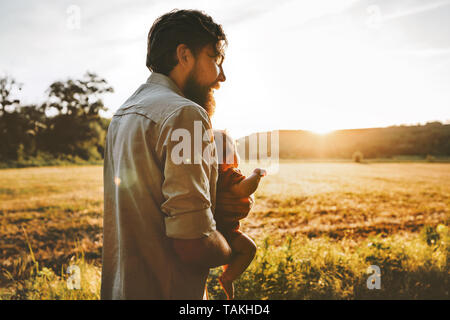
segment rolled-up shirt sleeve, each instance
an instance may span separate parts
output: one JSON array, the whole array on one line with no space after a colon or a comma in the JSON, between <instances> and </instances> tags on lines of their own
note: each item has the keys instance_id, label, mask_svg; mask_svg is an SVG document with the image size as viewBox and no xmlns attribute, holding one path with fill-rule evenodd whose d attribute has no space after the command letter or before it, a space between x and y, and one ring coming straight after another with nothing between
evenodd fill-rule
<instances>
[{"instance_id":1,"label":"rolled-up shirt sleeve","mask_svg":"<svg viewBox=\"0 0 450 320\"><path fill-rule=\"evenodd\" d=\"M157 150L164 167L164 179L162 187L163 196L165 201L161 204L161 211L166 215L165 220L166 235L171 238L182 239L196 239L209 235L216 230L216 223L213 216L210 191L211 165L211 158L203 157L210 151L209 155L214 154L211 150L214 146L210 122L207 114L195 106L184 106L169 115L162 125L157 145Z\"/></svg>"}]
</instances>

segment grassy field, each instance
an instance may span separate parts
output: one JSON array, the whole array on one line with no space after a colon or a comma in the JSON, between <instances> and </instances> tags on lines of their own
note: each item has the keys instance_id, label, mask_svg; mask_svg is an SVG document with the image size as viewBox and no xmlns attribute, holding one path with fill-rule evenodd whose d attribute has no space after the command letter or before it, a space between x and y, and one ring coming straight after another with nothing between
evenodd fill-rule
<instances>
[{"instance_id":1,"label":"grassy field","mask_svg":"<svg viewBox=\"0 0 450 320\"><path fill-rule=\"evenodd\" d=\"M259 246L257 256L247 271L236 283L236 296L240 299L411 299L422 298L449 299L449 257L450 163L373 163L303 162L287 161L281 163L279 171L264 178L255 196L256 204L248 218L242 222L242 230L250 235ZM0 170L0 284L0 299L98 299L101 264L103 191L101 166L74 166L13 169ZM66 281L68 276L65 272L70 264L77 264L81 270L81 290L68 290ZM369 265L378 265L381 271L381 289L368 290L367 284ZM211 299L224 299L217 280L221 268L212 269L208 284ZM247 164L242 167L244 173L249 173L256 166Z\"/></svg>"}]
</instances>

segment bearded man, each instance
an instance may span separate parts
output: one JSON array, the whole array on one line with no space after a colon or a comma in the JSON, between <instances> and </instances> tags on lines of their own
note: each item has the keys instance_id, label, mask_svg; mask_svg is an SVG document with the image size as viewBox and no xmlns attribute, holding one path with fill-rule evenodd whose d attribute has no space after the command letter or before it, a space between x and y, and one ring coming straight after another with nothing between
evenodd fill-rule
<instances>
[{"instance_id":1,"label":"bearded man","mask_svg":"<svg viewBox=\"0 0 450 320\"><path fill-rule=\"evenodd\" d=\"M221 26L205 13L194 10L174 10L158 18L151 27L148 37L147 60L146 65L152 73L148 79L115 113L109 126L106 140L104 166L104 210L101 299L201 299L206 297L206 281L210 268L228 264L232 253L224 237L217 231L214 216L216 205L217 160L210 119L214 112L215 104L212 92L226 80L222 65L227 40ZM250 198L238 199L225 196L221 207L248 212L254 201ZM186 154L180 154L180 137L187 139L189 150L183 149ZM202 157L209 148L213 157ZM200 160L191 159L200 154Z\"/></svg>"}]
</instances>

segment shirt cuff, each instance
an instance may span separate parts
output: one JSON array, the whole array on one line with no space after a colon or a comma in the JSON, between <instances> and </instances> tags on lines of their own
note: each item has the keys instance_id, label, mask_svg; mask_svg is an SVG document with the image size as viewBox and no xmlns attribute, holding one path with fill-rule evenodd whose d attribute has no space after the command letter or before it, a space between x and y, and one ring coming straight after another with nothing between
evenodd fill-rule
<instances>
[{"instance_id":1,"label":"shirt cuff","mask_svg":"<svg viewBox=\"0 0 450 320\"><path fill-rule=\"evenodd\" d=\"M209 208L206 209L192 212L181 214L174 216L166 217L165 220L166 235L170 238L181 239L196 239L204 237L209 235L216 230L216 223L213 217L212 210Z\"/></svg>"}]
</instances>

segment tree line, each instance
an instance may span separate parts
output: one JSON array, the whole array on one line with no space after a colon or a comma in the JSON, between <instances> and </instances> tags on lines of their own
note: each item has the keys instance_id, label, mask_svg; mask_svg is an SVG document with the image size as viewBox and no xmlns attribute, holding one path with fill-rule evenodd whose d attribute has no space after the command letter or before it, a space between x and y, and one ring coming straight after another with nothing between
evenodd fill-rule
<instances>
[{"instance_id":1,"label":"tree line","mask_svg":"<svg viewBox=\"0 0 450 320\"><path fill-rule=\"evenodd\" d=\"M40 104L25 105L20 102L21 84L9 76L0 77L0 164L10 162L25 163L31 159L39 164L42 160L53 159L91 161L103 159L105 138L110 119L100 117L100 111L107 111L102 99L105 94L112 93L113 89L106 80L91 72L86 72L82 79L69 79L52 83L46 91L46 101ZM450 156L450 124L443 124L439 122L430 122L424 125L408 126L403 125L379 128L338 130L325 135L319 135L305 130L279 130L279 157L283 159L324 158L352 158L356 152L365 158L390 158L401 155L405 156ZM246 149L245 155L249 155L248 136L237 140Z\"/></svg>"},{"instance_id":2,"label":"tree line","mask_svg":"<svg viewBox=\"0 0 450 320\"><path fill-rule=\"evenodd\" d=\"M435 121L420 125L404 125L381 128L353 129L339 130L323 135L301 130L278 130L279 140L279 158L284 159L300 159L317 158L352 159L357 152L360 157L369 158L393 158L399 156L430 158L450 157L450 125ZM247 136L239 139L238 143L242 146L242 153L247 159L250 152L249 143L253 138L254 142L259 138ZM269 137L267 149L271 149ZM251 159L256 159L257 155L250 155ZM255 135L268 133L256 133ZM260 158L265 157L260 154Z\"/></svg>"},{"instance_id":3,"label":"tree line","mask_svg":"<svg viewBox=\"0 0 450 320\"><path fill-rule=\"evenodd\" d=\"M17 161L25 161L31 159L57 158L70 160L77 159L89 161L94 160L101 160L103 156L104 140L110 120L100 116L100 111L107 110L102 100L103 94L112 93L113 89L106 80L91 72L86 72L82 79L69 79L52 83L46 91L46 101L40 104L24 105L20 100L21 85L13 78L8 76L0 77L0 162Z\"/></svg>"}]
</instances>

